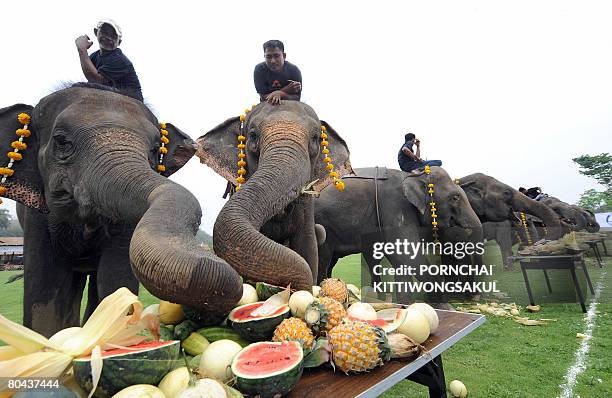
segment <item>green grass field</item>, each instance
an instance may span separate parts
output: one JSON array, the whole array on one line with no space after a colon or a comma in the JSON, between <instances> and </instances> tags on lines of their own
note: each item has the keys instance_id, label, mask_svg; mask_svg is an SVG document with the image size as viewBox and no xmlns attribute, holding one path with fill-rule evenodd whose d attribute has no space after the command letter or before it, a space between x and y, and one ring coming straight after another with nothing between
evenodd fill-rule
<instances>
[{"instance_id":1,"label":"green grass field","mask_svg":"<svg viewBox=\"0 0 612 398\"><path fill-rule=\"evenodd\" d=\"M447 385L455 378L465 382L471 397L519 398L544 397L558 397L561 392L560 386L568 369L574 362L575 353L582 342L575 335L585 331L584 316L578 303L562 303L542 302L542 310L536 317L557 319L544 326L522 326L508 319L488 316L485 324L456 344L443 355ZM612 273L608 269L612 264L612 257L605 257L607 265L602 269L590 265L588 269L594 285L601 283L603 287L599 301L594 330L586 360L586 369L579 375L573 391L576 397L589 398L612 397ZM17 272L0 272L0 313L12 320L21 322L22 313L23 280L5 286L4 281ZM507 272L498 271L494 276L500 290L509 295L503 302L515 302L523 307L529 303L521 271ZM342 278L349 283L361 285L361 265L359 255L342 259L334 270L334 275ZM404 398L429 397L426 387L404 380L382 396ZM547 292L542 275L537 272L529 275L537 297L546 298ZM563 271L551 271L550 275L554 292L568 288ZM496 246L487 244L486 264L500 264L500 255ZM146 305L159 301L143 288L140 294L141 301ZM612 242L608 241L607 247L612 249Z\"/></svg>"}]
</instances>

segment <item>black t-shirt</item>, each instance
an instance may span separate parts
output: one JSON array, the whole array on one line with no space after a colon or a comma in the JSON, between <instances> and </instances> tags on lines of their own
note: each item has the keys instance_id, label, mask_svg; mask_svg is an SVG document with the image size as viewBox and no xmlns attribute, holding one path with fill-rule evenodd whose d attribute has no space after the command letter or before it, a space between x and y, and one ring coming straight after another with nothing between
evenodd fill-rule
<instances>
[{"instance_id":1,"label":"black t-shirt","mask_svg":"<svg viewBox=\"0 0 612 398\"><path fill-rule=\"evenodd\" d=\"M398 153L398 162L401 170L406 171L412 171L418 167L418 162L403 153L402 149L405 148L409 149L414 154L412 141L408 141L403 144Z\"/></svg>"},{"instance_id":2,"label":"black t-shirt","mask_svg":"<svg viewBox=\"0 0 612 398\"><path fill-rule=\"evenodd\" d=\"M297 81L301 83L302 79L301 73L297 66L294 65L289 62L285 61L281 72L277 73L272 71L266 66L265 62L256 65L254 72L254 82L256 90L260 95L266 95L282 88L289 84L289 80ZM301 92L297 94L299 99Z\"/></svg>"},{"instance_id":3,"label":"black t-shirt","mask_svg":"<svg viewBox=\"0 0 612 398\"><path fill-rule=\"evenodd\" d=\"M122 53L121 49L117 48L115 50L101 54L99 50L91 54L90 58L99 73L109 81L108 85L127 92L134 97L142 101L143 99L141 88L138 77L130 60Z\"/></svg>"}]
</instances>

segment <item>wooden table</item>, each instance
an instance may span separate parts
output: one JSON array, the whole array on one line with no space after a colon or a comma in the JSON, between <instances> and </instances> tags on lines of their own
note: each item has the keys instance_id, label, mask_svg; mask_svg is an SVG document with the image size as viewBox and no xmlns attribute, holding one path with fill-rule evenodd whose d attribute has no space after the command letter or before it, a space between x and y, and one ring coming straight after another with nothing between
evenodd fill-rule
<instances>
[{"instance_id":1,"label":"wooden table","mask_svg":"<svg viewBox=\"0 0 612 398\"><path fill-rule=\"evenodd\" d=\"M384 392L403 380L408 379L424 385L429 388L430 397L447 398L445 380L441 354L465 336L484 323L486 318L482 315L440 310L436 310L439 316L440 324L438 330L423 344L430 354L423 353L415 360L411 362L393 360L367 373L346 375L340 370L334 371L328 368L305 369L302 377L297 385L287 397L293 398L354 398L377 397Z\"/></svg>"},{"instance_id":2,"label":"wooden table","mask_svg":"<svg viewBox=\"0 0 612 398\"><path fill-rule=\"evenodd\" d=\"M549 292L553 293L547 271L553 269L565 269L569 270L583 312L587 312L584 296L577 279L576 272L576 265L581 266L584 272L588 286L592 294L594 294L593 288L583 256L584 252L573 255L528 256L514 256L513 259L520 261L521 268L531 305L536 305L528 278L527 271L537 269L543 271Z\"/></svg>"}]
</instances>

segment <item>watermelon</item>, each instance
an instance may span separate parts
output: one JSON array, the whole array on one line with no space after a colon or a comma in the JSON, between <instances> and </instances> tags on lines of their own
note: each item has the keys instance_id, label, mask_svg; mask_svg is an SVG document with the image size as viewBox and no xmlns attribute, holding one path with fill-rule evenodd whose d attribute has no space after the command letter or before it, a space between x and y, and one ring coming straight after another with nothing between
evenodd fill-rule
<instances>
[{"instance_id":1,"label":"watermelon","mask_svg":"<svg viewBox=\"0 0 612 398\"><path fill-rule=\"evenodd\" d=\"M232 329L228 327L220 326L212 326L198 329L197 333L201 335L207 339L210 343L220 340L231 340L236 342L242 346L243 348L250 344L243 339L237 332Z\"/></svg>"},{"instance_id":2,"label":"watermelon","mask_svg":"<svg viewBox=\"0 0 612 398\"><path fill-rule=\"evenodd\" d=\"M139 384L150 384L157 385L161 380L172 368L175 361L179 359L180 341L154 341L123 348L102 351L103 365L101 376L94 396L101 398L110 397L128 386ZM91 369L91 355L74 359L73 365L75 380L86 392L90 392L93 387Z\"/></svg>"},{"instance_id":3,"label":"watermelon","mask_svg":"<svg viewBox=\"0 0 612 398\"><path fill-rule=\"evenodd\" d=\"M374 326L377 326L381 328L387 333L395 332L403 322L406 316L406 312L400 308L392 308L388 309L377 311L377 320L364 321Z\"/></svg>"},{"instance_id":4,"label":"watermelon","mask_svg":"<svg viewBox=\"0 0 612 398\"><path fill-rule=\"evenodd\" d=\"M291 341L283 342L260 342L251 344L242 350L234 357L231 367L236 379L237 387L240 391L249 395L270 398L288 393L297 383L302 375L304 358L300 343Z\"/></svg>"},{"instance_id":5,"label":"watermelon","mask_svg":"<svg viewBox=\"0 0 612 398\"><path fill-rule=\"evenodd\" d=\"M265 283L266 282L256 282L256 292L259 300L264 301L275 294L276 294L286 289L283 287L277 286Z\"/></svg>"},{"instance_id":6,"label":"watermelon","mask_svg":"<svg viewBox=\"0 0 612 398\"><path fill-rule=\"evenodd\" d=\"M260 315L256 316L251 313L264 304L264 302L256 302L258 303L247 304L238 307L232 310L229 315L226 323L239 334L243 338L251 342L256 341L271 340L275 328L285 319L291 317L289 305L283 305L279 307L271 315Z\"/></svg>"}]
</instances>

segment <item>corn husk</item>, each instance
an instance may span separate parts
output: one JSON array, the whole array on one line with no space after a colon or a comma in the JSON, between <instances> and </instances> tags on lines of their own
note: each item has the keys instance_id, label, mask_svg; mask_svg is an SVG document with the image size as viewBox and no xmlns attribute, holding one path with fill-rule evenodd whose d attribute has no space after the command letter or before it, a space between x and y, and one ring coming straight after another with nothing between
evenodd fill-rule
<instances>
[{"instance_id":1,"label":"corn husk","mask_svg":"<svg viewBox=\"0 0 612 398\"><path fill-rule=\"evenodd\" d=\"M153 316L140 317L143 307L136 296L126 288L120 288L102 301L82 328L72 327L59 331L49 339L0 315L0 339L9 345L0 349L0 375L7 378L26 377L60 377L68 370L74 358L92 354L93 385L97 384L101 371L101 350L107 347L131 345L142 341L143 336L137 336L144 328L155 327ZM0 398L9 397L15 393L0 393ZM6 382L0 382L0 391L7 388Z\"/></svg>"}]
</instances>

